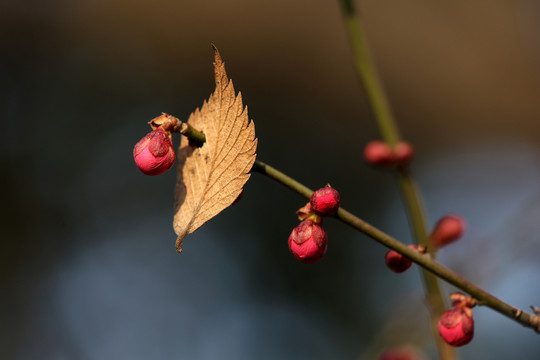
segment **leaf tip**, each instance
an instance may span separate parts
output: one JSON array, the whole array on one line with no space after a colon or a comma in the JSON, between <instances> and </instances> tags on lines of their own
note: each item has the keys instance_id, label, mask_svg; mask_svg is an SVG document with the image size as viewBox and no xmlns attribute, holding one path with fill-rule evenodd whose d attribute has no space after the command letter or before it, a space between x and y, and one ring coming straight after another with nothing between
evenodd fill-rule
<instances>
[{"instance_id":1,"label":"leaf tip","mask_svg":"<svg viewBox=\"0 0 540 360\"><path fill-rule=\"evenodd\" d=\"M214 52L214 64L216 65L220 65L222 62L222 60L218 50L215 44L211 43L212 48Z\"/></svg>"},{"instance_id":2,"label":"leaf tip","mask_svg":"<svg viewBox=\"0 0 540 360\"><path fill-rule=\"evenodd\" d=\"M182 248L182 244L184 236L182 235L177 237L176 244L175 243L176 251L179 253L181 253L183 249Z\"/></svg>"}]
</instances>

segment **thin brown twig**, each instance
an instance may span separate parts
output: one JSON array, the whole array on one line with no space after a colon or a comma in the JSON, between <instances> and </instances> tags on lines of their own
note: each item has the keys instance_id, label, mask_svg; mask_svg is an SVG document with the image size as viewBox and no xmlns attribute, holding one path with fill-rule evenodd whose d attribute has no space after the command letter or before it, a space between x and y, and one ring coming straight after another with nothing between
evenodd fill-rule
<instances>
[{"instance_id":1,"label":"thin brown twig","mask_svg":"<svg viewBox=\"0 0 540 360\"><path fill-rule=\"evenodd\" d=\"M474 298L479 301L479 305L486 306L517 322L526 327L532 328L540 334L540 315L531 314L506 303L434 260L432 256L428 253L422 253L411 248L344 209L340 208L335 216L348 225L362 232L383 245L400 253L411 259L414 262L443 280L451 284L467 293ZM254 165L252 171L262 174L269 177L285 186L307 199L311 197L313 191L289 176L261 161L256 160Z\"/></svg>"}]
</instances>

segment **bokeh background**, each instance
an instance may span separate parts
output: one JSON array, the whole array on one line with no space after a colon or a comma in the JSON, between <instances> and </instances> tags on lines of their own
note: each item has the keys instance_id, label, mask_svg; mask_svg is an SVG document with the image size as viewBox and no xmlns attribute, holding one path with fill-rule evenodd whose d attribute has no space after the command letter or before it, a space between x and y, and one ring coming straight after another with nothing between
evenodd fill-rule
<instances>
[{"instance_id":1,"label":"bokeh background","mask_svg":"<svg viewBox=\"0 0 540 360\"><path fill-rule=\"evenodd\" d=\"M392 176L364 165L361 155L364 144L379 136L356 76L337 1L161 0L57 0L39 1L1 0L0 5L0 49L2 208L0 359L374 359L385 347L416 346L430 359L435 357L417 267L399 276L387 270L383 262L385 248L332 218L325 222L330 244L325 258L309 267L296 261L287 249L287 237L297 222L294 211L306 202L280 185L255 173L247 184L242 201L184 240L184 253L175 253L172 224L175 171L156 177L144 177L132 162L132 147L149 129L147 121L165 111L184 119L213 91L211 41L218 46L237 89L241 90L259 138L258 157L314 188L330 183L342 193L342 205L403 241L411 241L406 219ZM499 297L523 309L540 301L540 3L530 0L427 1L357 1L387 91L404 137L416 145L418 155L412 169L424 194L430 225L449 211L467 217L467 236L440 253L439 260ZM485 308L475 309L476 335L472 343L458 351L462 359L539 359L539 335ZM446 294L456 289L445 285Z\"/></svg>"}]
</instances>

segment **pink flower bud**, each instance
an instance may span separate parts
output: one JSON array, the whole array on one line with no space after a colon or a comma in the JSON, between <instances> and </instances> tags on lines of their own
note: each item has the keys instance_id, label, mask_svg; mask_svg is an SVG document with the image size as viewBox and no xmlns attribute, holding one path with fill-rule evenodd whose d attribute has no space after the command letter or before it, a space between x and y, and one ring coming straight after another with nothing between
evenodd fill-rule
<instances>
[{"instance_id":1,"label":"pink flower bud","mask_svg":"<svg viewBox=\"0 0 540 360\"><path fill-rule=\"evenodd\" d=\"M462 236L465 230L466 226L466 222L462 217L455 215L446 215L439 220L435 226L430 236L430 239L433 245L438 248L444 246L457 240Z\"/></svg>"},{"instance_id":2,"label":"pink flower bud","mask_svg":"<svg viewBox=\"0 0 540 360\"><path fill-rule=\"evenodd\" d=\"M133 151L134 160L139 169L146 175L158 175L171 168L175 161L176 157L170 135L161 128L157 128L157 129L149 133L136 144Z\"/></svg>"},{"instance_id":3,"label":"pink flower bud","mask_svg":"<svg viewBox=\"0 0 540 360\"><path fill-rule=\"evenodd\" d=\"M340 196L338 191L334 189L328 184L327 186L316 191L312 195L310 200L311 208L314 213L320 216L332 216L337 212L340 205Z\"/></svg>"},{"instance_id":4,"label":"pink flower bud","mask_svg":"<svg viewBox=\"0 0 540 360\"><path fill-rule=\"evenodd\" d=\"M402 141L398 143L393 147L382 141L372 141L365 146L364 153L364 157L367 163L374 165L390 167L397 166L405 166L411 161L414 155L414 148L410 143Z\"/></svg>"},{"instance_id":5,"label":"pink flower bud","mask_svg":"<svg viewBox=\"0 0 540 360\"><path fill-rule=\"evenodd\" d=\"M291 251L296 258L300 261L307 264L314 262L320 258L325 254L327 247L327 234L322 228L322 227L315 223L310 219L306 219L293 229L288 239L288 244Z\"/></svg>"},{"instance_id":6,"label":"pink flower bud","mask_svg":"<svg viewBox=\"0 0 540 360\"><path fill-rule=\"evenodd\" d=\"M392 148L387 144L385 142L376 140L377 141L372 141L367 144L364 149L364 156L365 160L368 164L375 165L393 165L394 159Z\"/></svg>"},{"instance_id":7,"label":"pink flower bud","mask_svg":"<svg viewBox=\"0 0 540 360\"><path fill-rule=\"evenodd\" d=\"M385 258L385 262L388 268L396 273L400 273L405 271L409 269L412 264L412 260L408 258L394 250L387 251ZM417 250L415 245L408 245L409 248Z\"/></svg>"},{"instance_id":8,"label":"pink flower bud","mask_svg":"<svg viewBox=\"0 0 540 360\"><path fill-rule=\"evenodd\" d=\"M383 352L382 352L378 358L378 360L425 360L425 356L423 354L419 349L413 347L407 346L399 348L393 348L387 349Z\"/></svg>"},{"instance_id":9,"label":"pink flower bud","mask_svg":"<svg viewBox=\"0 0 540 360\"><path fill-rule=\"evenodd\" d=\"M474 323L472 315L472 310L469 308L453 308L444 313L439 321L438 326L439 332L442 338L449 344L456 347L464 345L468 343L472 340L474 333Z\"/></svg>"},{"instance_id":10,"label":"pink flower bud","mask_svg":"<svg viewBox=\"0 0 540 360\"><path fill-rule=\"evenodd\" d=\"M410 143L406 142L400 142L393 148L394 159L397 165L405 165L409 163L412 159L414 156L414 149L412 145Z\"/></svg>"}]
</instances>

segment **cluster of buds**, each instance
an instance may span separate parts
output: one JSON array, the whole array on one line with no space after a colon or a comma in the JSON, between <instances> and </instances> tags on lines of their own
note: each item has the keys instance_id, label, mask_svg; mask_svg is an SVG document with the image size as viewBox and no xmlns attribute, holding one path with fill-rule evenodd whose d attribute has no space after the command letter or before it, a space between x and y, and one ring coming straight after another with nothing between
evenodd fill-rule
<instances>
[{"instance_id":1,"label":"cluster of buds","mask_svg":"<svg viewBox=\"0 0 540 360\"><path fill-rule=\"evenodd\" d=\"M134 159L137 166L144 174L152 176L161 174L172 167L176 159L176 155L173 146L171 132L178 132L180 121L176 118L170 115L164 113L149 122L153 130L140 140L135 146L133 152Z\"/></svg>"},{"instance_id":2,"label":"cluster of buds","mask_svg":"<svg viewBox=\"0 0 540 360\"><path fill-rule=\"evenodd\" d=\"M319 259L326 253L327 247L327 235L322 226L323 217L333 216L338 211L340 203L340 194L328 184L327 186L316 191L312 195L309 203L297 211L298 218L303 221L293 229L288 239L288 244L289 248L295 257L300 261L304 263L312 263Z\"/></svg>"},{"instance_id":3,"label":"cluster of buds","mask_svg":"<svg viewBox=\"0 0 540 360\"><path fill-rule=\"evenodd\" d=\"M468 297L461 293L453 293L450 297L453 308L444 313L438 323L438 329L441 336L449 345L456 347L468 344L472 339L474 335L474 323L472 309L477 303L475 299Z\"/></svg>"},{"instance_id":4,"label":"cluster of buds","mask_svg":"<svg viewBox=\"0 0 540 360\"><path fill-rule=\"evenodd\" d=\"M462 217L455 215L446 215L439 220L433 230L429 237L430 243L435 249L439 248L455 241L463 235L466 226L465 221ZM412 263L412 260L394 250L391 250L386 253L385 260L387 267L396 273L400 273L405 271L411 267ZM425 253L427 249L424 246L408 245L409 248Z\"/></svg>"},{"instance_id":5,"label":"cluster of buds","mask_svg":"<svg viewBox=\"0 0 540 360\"><path fill-rule=\"evenodd\" d=\"M444 246L449 244L461 238L466 228L466 224L465 220L461 217L457 215L451 215L451 214L442 217L437 223L429 237L429 240L436 250L437 249Z\"/></svg>"},{"instance_id":6,"label":"cluster of buds","mask_svg":"<svg viewBox=\"0 0 540 360\"><path fill-rule=\"evenodd\" d=\"M399 142L393 147L382 141L376 140L368 143L364 149L364 157L366 162L371 165L388 167L405 166L411 161L414 156L414 148L409 142Z\"/></svg>"}]
</instances>

